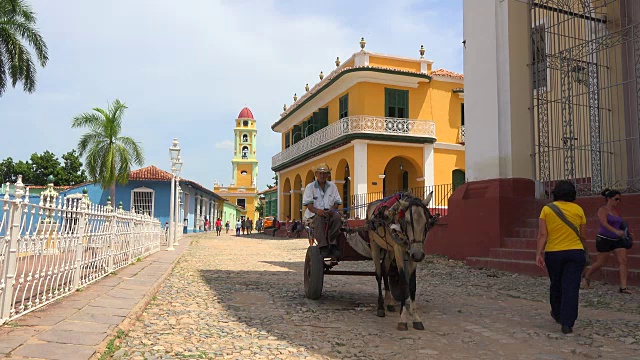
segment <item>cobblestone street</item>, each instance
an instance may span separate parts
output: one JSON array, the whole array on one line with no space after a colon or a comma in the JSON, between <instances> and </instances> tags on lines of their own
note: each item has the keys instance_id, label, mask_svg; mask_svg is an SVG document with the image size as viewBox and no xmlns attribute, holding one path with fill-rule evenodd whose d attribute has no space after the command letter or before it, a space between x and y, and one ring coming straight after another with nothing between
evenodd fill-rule
<instances>
[{"instance_id":1,"label":"cobblestone street","mask_svg":"<svg viewBox=\"0 0 640 360\"><path fill-rule=\"evenodd\" d=\"M640 295L618 294L617 286L595 283L590 290L581 292L580 316L572 335L564 336L549 314L546 278L534 278L489 270L473 270L457 262L430 256L418 267L418 310L427 330L396 331L398 313L392 313L383 318L375 317L377 293L375 277L326 276L322 299L315 301L304 298L302 271L307 244L305 239L286 240L254 234L250 237L216 236L211 232L196 236L148 308L122 341L122 348L114 354L114 358L131 359L199 358L270 359L306 358L313 359L566 359L596 358L613 359L637 359L640 355ZM372 262L341 263L335 270L373 270Z\"/></svg>"}]
</instances>

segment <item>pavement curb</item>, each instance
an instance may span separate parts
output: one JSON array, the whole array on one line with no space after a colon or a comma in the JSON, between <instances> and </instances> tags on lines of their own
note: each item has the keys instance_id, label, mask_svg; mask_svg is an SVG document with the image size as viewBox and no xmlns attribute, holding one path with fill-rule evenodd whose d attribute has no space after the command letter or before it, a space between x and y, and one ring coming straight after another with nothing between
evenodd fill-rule
<instances>
[{"instance_id":1,"label":"pavement curb","mask_svg":"<svg viewBox=\"0 0 640 360\"><path fill-rule=\"evenodd\" d=\"M122 330L126 334L140 317L153 298L162 286L167 277L169 276L175 267L178 261L187 249L185 248L172 262L170 266L167 269L145 294L144 296L129 313L122 322L110 331L105 339L96 348L94 354L88 359L92 360L96 360L100 358L105 350L108 344L118 332L118 330ZM187 247L191 246L191 241L185 246ZM162 251L167 251L163 249Z\"/></svg>"}]
</instances>

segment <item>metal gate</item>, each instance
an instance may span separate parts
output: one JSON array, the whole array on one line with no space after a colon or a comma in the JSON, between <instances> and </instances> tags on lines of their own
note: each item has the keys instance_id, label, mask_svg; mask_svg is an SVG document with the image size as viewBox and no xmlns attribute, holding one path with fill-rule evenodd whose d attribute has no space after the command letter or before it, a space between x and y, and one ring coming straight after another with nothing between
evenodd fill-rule
<instances>
[{"instance_id":1,"label":"metal gate","mask_svg":"<svg viewBox=\"0 0 640 360\"><path fill-rule=\"evenodd\" d=\"M530 28L532 88L532 118L534 129L536 175L548 197L556 181L566 179L576 182L579 197L597 194L605 188L613 188L626 192L640 192L640 144L639 140L640 106L640 0L530 0L531 24Z\"/></svg>"}]
</instances>

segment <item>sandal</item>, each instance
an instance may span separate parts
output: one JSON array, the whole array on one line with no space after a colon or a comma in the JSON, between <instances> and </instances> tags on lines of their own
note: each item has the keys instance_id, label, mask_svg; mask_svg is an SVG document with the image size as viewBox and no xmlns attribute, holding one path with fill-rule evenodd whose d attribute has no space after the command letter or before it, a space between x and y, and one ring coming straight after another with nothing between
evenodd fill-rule
<instances>
[{"instance_id":1,"label":"sandal","mask_svg":"<svg viewBox=\"0 0 640 360\"><path fill-rule=\"evenodd\" d=\"M628 288L626 287L624 288L620 288L619 291L620 293L627 294L631 294L635 293Z\"/></svg>"},{"instance_id":2,"label":"sandal","mask_svg":"<svg viewBox=\"0 0 640 360\"><path fill-rule=\"evenodd\" d=\"M583 287L585 289L590 289L590 279L586 277L583 277L584 284Z\"/></svg>"}]
</instances>

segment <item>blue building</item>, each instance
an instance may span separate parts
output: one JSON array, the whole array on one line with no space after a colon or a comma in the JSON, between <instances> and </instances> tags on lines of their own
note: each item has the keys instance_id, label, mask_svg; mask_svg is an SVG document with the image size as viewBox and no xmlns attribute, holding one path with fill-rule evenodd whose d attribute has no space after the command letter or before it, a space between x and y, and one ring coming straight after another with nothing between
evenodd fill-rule
<instances>
[{"instance_id":1,"label":"blue building","mask_svg":"<svg viewBox=\"0 0 640 360\"><path fill-rule=\"evenodd\" d=\"M135 212L147 214L159 219L162 224L169 222L171 184L172 174L153 166L149 166L130 172L128 184L124 185L116 185L115 206L121 202L124 210L130 211L133 207ZM183 232L188 233L204 231L205 219L209 219L212 224L215 218L222 215L224 199L212 191L193 181L185 179L181 179L179 184L182 191L181 198L180 217L183 221ZM61 196L82 193L83 189L87 189L90 202L105 205L110 194L110 189L104 190L97 184L82 184L60 191Z\"/></svg>"}]
</instances>

